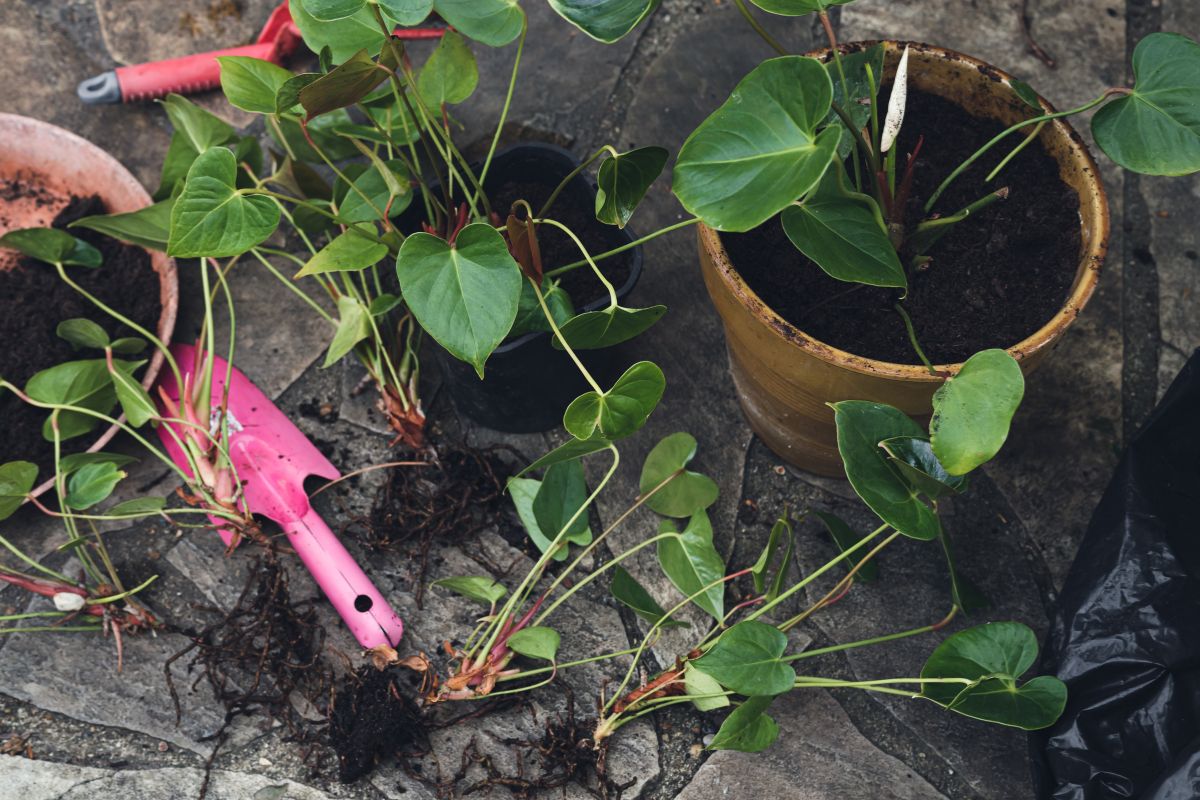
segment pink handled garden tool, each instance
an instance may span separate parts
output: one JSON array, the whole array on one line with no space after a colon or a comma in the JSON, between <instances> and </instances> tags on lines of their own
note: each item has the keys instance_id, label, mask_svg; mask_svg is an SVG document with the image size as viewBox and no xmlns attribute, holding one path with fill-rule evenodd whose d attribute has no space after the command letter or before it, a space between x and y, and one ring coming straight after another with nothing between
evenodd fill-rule
<instances>
[{"instance_id":1,"label":"pink handled garden tool","mask_svg":"<svg viewBox=\"0 0 1200 800\"><path fill-rule=\"evenodd\" d=\"M243 373L233 368L226 388L227 363L218 357L213 358L210 412L196 414L195 389L205 367L198 348L178 344L170 347L185 384L181 390L169 369L159 381L159 401L164 417L190 421L160 424L158 433L171 459L192 475L192 465L214 474L202 476L219 501L268 518L280 525L296 552L363 648L397 645L403 633L403 622L310 504L302 482L311 474L331 480L341 477L339 471ZM225 402L224 426L228 433L228 471L200 451L212 452L215 439L221 437L222 406ZM228 547L236 546L239 536L222 517L209 517ZM191 417L207 416L202 426Z\"/></svg>"}]
</instances>

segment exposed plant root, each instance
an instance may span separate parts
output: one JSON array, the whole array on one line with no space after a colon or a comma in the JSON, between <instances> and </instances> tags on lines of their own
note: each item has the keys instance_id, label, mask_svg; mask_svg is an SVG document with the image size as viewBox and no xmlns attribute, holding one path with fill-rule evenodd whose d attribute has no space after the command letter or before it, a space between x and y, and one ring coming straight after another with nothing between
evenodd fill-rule
<instances>
[{"instance_id":1,"label":"exposed plant root","mask_svg":"<svg viewBox=\"0 0 1200 800\"><path fill-rule=\"evenodd\" d=\"M403 760L409 756L424 754L413 750L414 746L427 749L427 734L421 711L399 679L402 673L394 667L380 670L368 664L352 674L337 690L331 708L329 733L331 745L337 753L339 778L343 783L350 783L371 772L380 759L388 755L395 755Z\"/></svg>"}]
</instances>

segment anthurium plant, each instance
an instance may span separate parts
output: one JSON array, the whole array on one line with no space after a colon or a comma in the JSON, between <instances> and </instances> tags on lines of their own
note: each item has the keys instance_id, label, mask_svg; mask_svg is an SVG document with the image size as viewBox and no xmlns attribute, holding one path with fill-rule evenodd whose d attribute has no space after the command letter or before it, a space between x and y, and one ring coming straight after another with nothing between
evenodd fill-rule
<instances>
[{"instance_id":1,"label":"anthurium plant","mask_svg":"<svg viewBox=\"0 0 1200 800\"><path fill-rule=\"evenodd\" d=\"M44 630L85 630L101 627L116 634L119 654L120 632L156 626L155 617L132 598L154 579L128 590L121 585L97 529L104 522L128 522L151 517L164 518L177 527L208 527L195 516L217 522L237 540L244 536L266 541L258 524L245 505L239 477L228 451L229 420L224 404L212 406L214 334L213 301L219 292L229 306L230 322L228 359L233 361L235 317L224 273L204 258L200 265L204 295L204 324L196 351L197 363L184 373L168 347L156 335L89 294L71 275L78 269L103 269L101 252L65 232L57 229L21 229L0 236L0 247L14 249L56 271L60 278L112 320L138 335L113 339L103 325L83 317L60 322L56 333L87 357L49 367L18 386L0 376L0 391L10 391L27 404L46 411L43 435L54 452L53 501L46 501L32 494L40 479L36 465L21 460L0 465L0 521L9 517L26 502L62 522L67 538L58 550L71 551L83 567L82 576L76 580L28 556L5 537L0 543L23 564L20 569L0 564L0 580L52 598L57 611L10 615L3 622L38 616ZM168 508L165 498L147 495L113 503L110 496L128 474L123 468L136 459L124 454L104 452L64 453L64 444L101 426L115 426L180 478L182 505ZM135 373L149 360L142 356L149 346L160 352L180 391L177 402L160 389L157 403L141 384ZM170 437L186 457L186 466L180 466L146 435L151 427Z\"/></svg>"}]
</instances>

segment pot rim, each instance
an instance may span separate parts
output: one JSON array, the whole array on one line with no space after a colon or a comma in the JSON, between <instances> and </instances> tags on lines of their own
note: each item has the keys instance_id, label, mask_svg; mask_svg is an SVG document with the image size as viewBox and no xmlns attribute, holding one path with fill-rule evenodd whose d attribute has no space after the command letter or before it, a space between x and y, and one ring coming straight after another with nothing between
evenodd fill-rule
<instances>
[{"instance_id":1,"label":"pot rim","mask_svg":"<svg viewBox=\"0 0 1200 800\"><path fill-rule=\"evenodd\" d=\"M29 136L54 140L59 147L76 149L104 177L109 186L113 185L144 207L152 203L151 197L140 183L120 161L103 149L73 132L47 122L23 115L0 112L0 131L12 133L21 132ZM178 309L178 278L175 260L165 254L147 250L151 258L151 265L159 280L160 295L162 306L155 333L160 340L168 344L174 331ZM142 387L149 392L164 363L164 354L155 348L141 380ZM114 438L119 430L118 425L111 425L100 433L99 437L90 444L86 452L98 452ZM33 170L52 179L55 175L56 169L54 162L28 165ZM51 477L31 490L30 497L38 497L53 488L55 478ZM111 189L97 192L109 206L111 199ZM110 209L109 213L138 210L134 208ZM124 413L117 419L124 421Z\"/></svg>"},{"instance_id":2,"label":"pot rim","mask_svg":"<svg viewBox=\"0 0 1200 800\"><path fill-rule=\"evenodd\" d=\"M733 265L716 229L701 222L697 227L701 243L712 257L717 272L733 296L776 335L816 358L837 367L880 378L922 383L941 383L945 376L931 374L924 365L894 363L860 356L824 343L784 319L751 289ZM1005 349L1019 362L1054 343L1074 320L1095 291L1106 253L1110 230L1108 199L1096 164L1086 145L1068 122L1060 118L1048 122L1071 143L1071 148L1083 163L1097 202L1090 220L1095 230L1092 243L1080 256L1070 294L1054 316L1028 337ZM1014 76L981 60L949 49L923 43L898 40L866 40L840 44L841 53L853 52L877 44L899 51L908 46L913 54L932 54L940 58L961 63L978 71L982 80L998 80L1011 90ZM831 48L821 48L804 54L825 61L831 57ZM963 366L959 363L934 365L939 373L955 373ZM1038 93L1037 99L1047 114L1057 110ZM1084 225L1084 207L1081 203L1080 226Z\"/></svg>"}]
</instances>

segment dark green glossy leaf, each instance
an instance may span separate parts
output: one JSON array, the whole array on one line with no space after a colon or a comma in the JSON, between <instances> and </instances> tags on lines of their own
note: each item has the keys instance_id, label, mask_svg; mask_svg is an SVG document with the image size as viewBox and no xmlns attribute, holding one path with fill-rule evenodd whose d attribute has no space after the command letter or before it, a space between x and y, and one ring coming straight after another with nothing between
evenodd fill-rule
<instances>
[{"instance_id":1,"label":"dark green glossy leaf","mask_svg":"<svg viewBox=\"0 0 1200 800\"><path fill-rule=\"evenodd\" d=\"M367 7L367 0L301 0L303 7L314 19L324 22L334 21L351 16Z\"/></svg>"},{"instance_id":2,"label":"dark green glossy leaf","mask_svg":"<svg viewBox=\"0 0 1200 800\"><path fill-rule=\"evenodd\" d=\"M56 329L56 335L68 342L76 349L84 348L103 349L109 346L110 340L108 335L101 326L91 320L84 318L72 318L59 323Z\"/></svg>"},{"instance_id":3,"label":"dark green glossy leaf","mask_svg":"<svg viewBox=\"0 0 1200 800\"><path fill-rule=\"evenodd\" d=\"M887 235L868 205L874 201L864 195L857 197L840 196L832 191L824 191L828 181L820 191L809 197L800 205L792 205L783 210L781 219L784 230L791 242L830 276L839 280L876 286L903 288L907 286L906 276L897 254ZM840 168L835 164L831 171Z\"/></svg>"},{"instance_id":4,"label":"dark green glossy leaf","mask_svg":"<svg viewBox=\"0 0 1200 800\"><path fill-rule=\"evenodd\" d=\"M145 350L147 346L147 342L141 338L133 337L122 337L112 342L111 347L112 351L117 354L130 355L138 354Z\"/></svg>"},{"instance_id":5,"label":"dark green glossy leaf","mask_svg":"<svg viewBox=\"0 0 1200 800\"><path fill-rule=\"evenodd\" d=\"M1117 164L1132 171L1153 175L1185 175L1200 171L1200 44L1180 34L1159 32L1148 35L1139 42L1132 57L1135 83L1132 93L1110 102L1097 111L1092 120L1092 132L1097 144Z\"/></svg>"},{"instance_id":6,"label":"dark green glossy leaf","mask_svg":"<svg viewBox=\"0 0 1200 800\"><path fill-rule=\"evenodd\" d=\"M725 687L745 696L774 696L792 690L796 677L794 669L788 664L780 660L787 646L787 636L777 628L768 624L752 620L739 623L724 632L704 655L692 662L695 667L714 678Z\"/></svg>"},{"instance_id":7,"label":"dark green glossy leaf","mask_svg":"<svg viewBox=\"0 0 1200 800\"><path fill-rule=\"evenodd\" d=\"M639 483L639 492L644 495L652 491L671 476L676 476L646 501L646 505L659 514L674 517L688 517L710 506L717 498L719 490L715 482L706 476L687 470L686 466L695 457L697 446L696 439L686 432L677 432L664 438L653 448L644 461Z\"/></svg>"},{"instance_id":8,"label":"dark green glossy leaf","mask_svg":"<svg viewBox=\"0 0 1200 800\"><path fill-rule=\"evenodd\" d=\"M32 489L37 478L37 466L33 463L22 461L14 461L0 465L0 520L8 518L20 507Z\"/></svg>"},{"instance_id":9,"label":"dark green glossy leaf","mask_svg":"<svg viewBox=\"0 0 1200 800\"><path fill-rule=\"evenodd\" d=\"M280 217L279 207L269 197L246 194L235 188L236 162L233 153L223 147L214 147L201 154L189 170L185 185L172 210L168 254L178 257L227 257L241 254L268 238L277 228Z\"/></svg>"},{"instance_id":10,"label":"dark green glossy leaf","mask_svg":"<svg viewBox=\"0 0 1200 800\"><path fill-rule=\"evenodd\" d=\"M866 74L868 64L877 83L884 72L884 48L882 44L877 44L869 48L843 56L841 60L846 82L844 87L835 61L831 59L824 64L833 86L833 102L842 108L855 123L859 132L868 124L870 117L871 82ZM855 147L855 140L838 114L831 109L821 126L834 126L842 131L838 149L839 154L844 160Z\"/></svg>"},{"instance_id":11,"label":"dark green glossy leaf","mask_svg":"<svg viewBox=\"0 0 1200 800\"><path fill-rule=\"evenodd\" d=\"M812 58L789 56L765 61L740 81L728 100L689 135L680 152L674 170L674 192L686 209L718 230L742 232L757 227L815 187L834 157L840 136L838 128L815 131L830 109L832 86L823 65Z\"/></svg>"},{"instance_id":12,"label":"dark green glossy leaf","mask_svg":"<svg viewBox=\"0 0 1200 800\"><path fill-rule=\"evenodd\" d=\"M105 358L62 363L39 372L30 378L25 387L25 393L38 402L79 407L106 414L118 403ZM95 417L77 412L59 412L59 437L65 441L93 430L100 423ZM114 360L115 367L130 375L145 363ZM43 427L43 437L48 441L54 441L54 433L48 417Z\"/></svg>"},{"instance_id":13,"label":"dark green glossy leaf","mask_svg":"<svg viewBox=\"0 0 1200 800\"><path fill-rule=\"evenodd\" d=\"M767 543L755 564L751 568L751 573L756 593L763 593L766 588L766 579L769 572L775 565L777 553L781 544L786 542L786 551L776 570L776 580L772 583L779 583L788 570L791 558L793 537L791 525L786 513L772 527Z\"/></svg>"},{"instance_id":14,"label":"dark green glossy leaf","mask_svg":"<svg viewBox=\"0 0 1200 800\"><path fill-rule=\"evenodd\" d=\"M674 586L686 597L694 596L691 601L716 620L721 621L724 615L725 584L719 581L724 577L725 567L723 560L713 545L711 524L706 513L702 511L691 518L679 538L664 538L658 542L657 549L660 565ZM659 530L660 534L673 532L677 530L673 522L669 520L663 520Z\"/></svg>"},{"instance_id":15,"label":"dark green glossy leaf","mask_svg":"<svg viewBox=\"0 0 1200 800\"><path fill-rule=\"evenodd\" d=\"M910 418L891 406L865 401L846 401L832 404L835 413L838 448L849 480L856 493L883 521L905 535L916 539L931 540L937 537L941 527L936 513L919 499L918 494L890 465L887 454L879 445L881 441L899 436L921 436L924 432Z\"/></svg>"},{"instance_id":16,"label":"dark green glossy leaf","mask_svg":"<svg viewBox=\"0 0 1200 800\"><path fill-rule=\"evenodd\" d=\"M479 75L475 58L465 39L456 32L448 30L421 70L418 77L418 89L426 104L436 110L444 104L456 104L464 102L474 91L478 83Z\"/></svg>"},{"instance_id":17,"label":"dark green glossy leaf","mask_svg":"<svg viewBox=\"0 0 1200 800\"><path fill-rule=\"evenodd\" d=\"M385 80L396 65L390 54L391 50L385 50L378 64L363 48L331 71L301 88L298 95L300 103L310 119L340 108L352 105L364 98L377 86Z\"/></svg>"},{"instance_id":18,"label":"dark green glossy leaf","mask_svg":"<svg viewBox=\"0 0 1200 800\"><path fill-rule=\"evenodd\" d=\"M950 475L964 475L994 457L1006 440L1012 419L1023 397L1024 379L1020 367L1012 356L1000 348L978 352L965 362L959 372L944 383L933 395L933 413L929 429L933 452Z\"/></svg>"},{"instance_id":19,"label":"dark green glossy leaf","mask_svg":"<svg viewBox=\"0 0 1200 800\"><path fill-rule=\"evenodd\" d=\"M397 261L397 273L402 291L410 309L425 330L455 357L472 364L482 379L485 360L507 335L516 317L522 279L519 267L510 255L504 237L487 223L473 223L462 229L453 248L437 236L418 232L405 239Z\"/></svg>"},{"instance_id":20,"label":"dark green glossy leaf","mask_svg":"<svg viewBox=\"0 0 1200 800\"><path fill-rule=\"evenodd\" d=\"M539 458L522 470L522 474L551 466L555 464L580 458L610 448L610 442L604 439L582 440L572 438L572 439Z\"/></svg>"},{"instance_id":21,"label":"dark green glossy leaf","mask_svg":"<svg viewBox=\"0 0 1200 800\"><path fill-rule=\"evenodd\" d=\"M382 163L383 171L374 165L353 180L353 189L348 190L338 208L339 221L352 223L377 221L382 218L385 210L388 217L396 217L408 207L413 197L409 174L402 161L393 160Z\"/></svg>"},{"instance_id":22,"label":"dark green glossy leaf","mask_svg":"<svg viewBox=\"0 0 1200 800\"><path fill-rule=\"evenodd\" d=\"M68 227L81 227L96 231L120 240L153 250L165 251L168 243L171 211L174 204L174 199L168 199L131 212L84 217L71 223Z\"/></svg>"},{"instance_id":23,"label":"dark green glossy leaf","mask_svg":"<svg viewBox=\"0 0 1200 800\"><path fill-rule=\"evenodd\" d=\"M118 401L129 423L135 428L140 427L158 416L157 408L147 392L138 381L117 366L114 361L114 367L108 371L114 387Z\"/></svg>"},{"instance_id":24,"label":"dark green glossy leaf","mask_svg":"<svg viewBox=\"0 0 1200 800\"><path fill-rule=\"evenodd\" d=\"M549 0L550 6L560 15L590 37L604 43L613 43L624 37L658 7L660 0Z\"/></svg>"},{"instance_id":25,"label":"dark green glossy leaf","mask_svg":"<svg viewBox=\"0 0 1200 800\"><path fill-rule=\"evenodd\" d=\"M471 39L493 47L502 47L520 36L525 24L525 16L516 0L434 0L434 9L452 27Z\"/></svg>"},{"instance_id":26,"label":"dark green glossy leaf","mask_svg":"<svg viewBox=\"0 0 1200 800\"><path fill-rule=\"evenodd\" d=\"M344 295L339 297L337 302L338 322L334 337L329 346L322 368L327 368L336 363L353 349L358 343L371 336L373 332L370 322L370 312L355 298Z\"/></svg>"},{"instance_id":27,"label":"dark green glossy leaf","mask_svg":"<svg viewBox=\"0 0 1200 800\"><path fill-rule=\"evenodd\" d=\"M847 4L854 0L749 0L756 6L770 13L786 16L801 16L822 11L835 6Z\"/></svg>"},{"instance_id":28,"label":"dark green glossy leaf","mask_svg":"<svg viewBox=\"0 0 1200 800\"><path fill-rule=\"evenodd\" d=\"M632 610L640 617L653 625L660 622L667 613L640 583L626 570L620 566L614 567L610 590L614 598ZM659 628L689 626L687 622L671 618L662 622Z\"/></svg>"},{"instance_id":29,"label":"dark green glossy leaf","mask_svg":"<svg viewBox=\"0 0 1200 800\"><path fill-rule=\"evenodd\" d=\"M442 587L462 596L490 605L504 597L507 593L506 587L490 576L466 576L445 578L433 581L432 585Z\"/></svg>"},{"instance_id":30,"label":"dark green glossy leaf","mask_svg":"<svg viewBox=\"0 0 1200 800\"><path fill-rule=\"evenodd\" d=\"M48 263L96 268L102 265L102 255L95 247L80 240L61 230L50 228L29 228L9 231L0 237L0 248L9 248L14 249L28 257Z\"/></svg>"},{"instance_id":31,"label":"dark green glossy leaf","mask_svg":"<svg viewBox=\"0 0 1200 800\"><path fill-rule=\"evenodd\" d=\"M249 112L267 114L276 113L276 97L281 87L294 77L291 72L269 61L245 56L221 56L216 59L220 65L220 79L223 92L231 105Z\"/></svg>"},{"instance_id":32,"label":"dark green glossy leaf","mask_svg":"<svg viewBox=\"0 0 1200 800\"><path fill-rule=\"evenodd\" d=\"M615 306L603 310L586 312L573 317L560 326L560 332L573 350L597 349L614 345L636 337L653 325L666 314L667 306L657 305L651 307L634 309ZM562 343L555 337L552 343L556 349L562 349Z\"/></svg>"},{"instance_id":33,"label":"dark green glossy leaf","mask_svg":"<svg viewBox=\"0 0 1200 800\"><path fill-rule=\"evenodd\" d=\"M844 553L859 542L864 536L857 533L846 523L834 514L820 511L812 512L821 520L840 552ZM861 566L856 573L856 579L865 582L874 581L878 574L878 562L872 559ZM849 572L866 556L868 549L864 547L858 550L842 563Z\"/></svg>"},{"instance_id":34,"label":"dark green glossy leaf","mask_svg":"<svg viewBox=\"0 0 1200 800\"><path fill-rule=\"evenodd\" d=\"M300 106L300 91L323 76L319 73L302 73L290 77L277 89L274 101L275 113L280 114L290 112Z\"/></svg>"},{"instance_id":35,"label":"dark green glossy leaf","mask_svg":"<svg viewBox=\"0 0 1200 800\"><path fill-rule=\"evenodd\" d=\"M747 699L725 719L709 746L710 750L725 750L754 753L764 750L778 738L779 728L772 718L763 713L774 698L765 696L755 696Z\"/></svg>"},{"instance_id":36,"label":"dark green glossy leaf","mask_svg":"<svg viewBox=\"0 0 1200 800\"><path fill-rule=\"evenodd\" d=\"M110 462L118 467L137 462L136 458L121 454L101 452L90 453L86 452L66 455L59 460L59 472L64 475L68 475L86 464Z\"/></svg>"},{"instance_id":37,"label":"dark green glossy leaf","mask_svg":"<svg viewBox=\"0 0 1200 800\"><path fill-rule=\"evenodd\" d=\"M566 540L584 546L592 541L587 510L574 517L585 504L589 495L582 465L580 461L569 461L552 466L547 469L532 503L532 510L540 531L552 542L565 529Z\"/></svg>"},{"instance_id":38,"label":"dark green glossy leaf","mask_svg":"<svg viewBox=\"0 0 1200 800\"><path fill-rule=\"evenodd\" d=\"M349 114L343 109L338 109L311 120L306 127L314 143L333 161L340 161L354 156L357 151L351 140L336 133L345 126L351 124ZM267 125L268 132L284 149L288 153L301 161L316 164L323 163L321 157L308 142L296 118L288 116Z\"/></svg>"},{"instance_id":39,"label":"dark green glossy leaf","mask_svg":"<svg viewBox=\"0 0 1200 800\"><path fill-rule=\"evenodd\" d=\"M649 146L606 158L602 163L598 172L595 210L597 219L602 222L624 228L651 185L662 172L668 157L668 151L661 147Z\"/></svg>"},{"instance_id":40,"label":"dark green glossy leaf","mask_svg":"<svg viewBox=\"0 0 1200 800\"><path fill-rule=\"evenodd\" d=\"M914 488L934 499L953 494L965 492L968 484L968 477L950 475L944 468L933 452L931 442L925 437L898 437L882 441L880 445L888 455L892 465Z\"/></svg>"},{"instance_id":41,"label":"dark green glossy leaf","mask_svg":"<svg viewBox=\"0 0 1200 800\"><path fill-rule=\"evenodd\" d=\"M544 626L536 626L522 629L511 635L507 642L508 647L517 653L528 657L546 661L554 662L560 643L560 637L556 630Z\"/></svg>"},{"instance_id":42,"label":"dark green glossy leaf","mask_svg":"<svg viewBox=\"0 0 1200 800\"><path fill-rule=\"evenodd\" d=\"M1036 636L1027 626L1014 622L995 622L961 631L946 639L928 659L921 673L922 679L959 678L974 682L967 686L955 683L923 683L923 695L949 709L973 718L1028 730L1045 728L1054 723L1062 713L1067 697L1067 687L1054 676L1039 676L1023 684L1016 682L1036 661L1038 648Z\"/></svg>"},{"instance_id":43,"label":"dark green glossy leaf","mask_svg":"<svg viewBox=\"0 0 1200 800\"><path fill-rule=\"evenodd\" d=\"M88 509L110 496L115 486L128 475L110 462L99 462L84 465L72 474L68 480L65 502L68 507L80 511Z\"/></svg>"},{"instance_id":44,"label":"dark green glossy leaf","mask_svg":"<svg viewBox=\"0 0 1200 800\"><path fill-rule=\"evenodd\" d=\"M388 252L388 247L374 238L364 234L354 227L350 227L340 234L308 260L304 266L294 277L298 278L313 275L346 271L358 271L371 266L384 258Z\"/></svg>"},{"instance_id":45,"label":"dark green glossy leaf","mask_svg":"<svg viewBox=\"0 0 1200 800\"><path fill-rule=\"evenodd\" d=\"M325 48L329 48L330 57L339 64L363 48L373 55L378 54L386 39L386 34L379 26L370 9L365 6L351 15L334 21L321 21L315 18L304 8L302 0L289 0L289 8L293 20L299 29L307 47L315 53L320 53Z\"/></svg>"},{"instance_id":46,"label":"dark green glossy leaf","mask_svg":"<svg viewBox=\"0 0 1200 800\"><path fill-rule=\"evenodd\" d=\"M532 332L549 332L551 328L542 309L531 282L524 279L518 306L518 313L509 336L514 338ZM570 296L560 284L554 281L547 280L542 289L544 300L556 324L561 327L575 314ZM558 341L555 336L552 340L556 345Z\"/></svg>"},{"instance_id":47,"label":"dark green glossy leaf","mask_svg":"<svg viewBox=\"0 0 1200 800\"><path fill-rule=\"evenodd\" d=\"M609 440L624 438L640 430L660 400L665 389L665 378L660 368L652 362L640 361L628 368L609 390L601 394L593 390L578 397L566 408L563 419L564 427L576 438L584 440L599 436Z\"/></svg>"}]
</instances>

